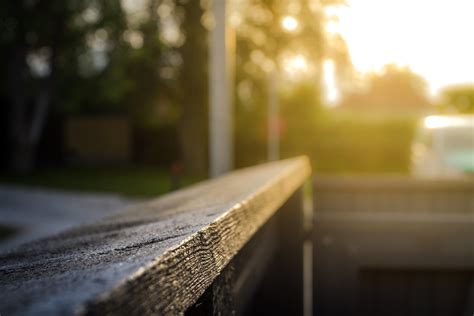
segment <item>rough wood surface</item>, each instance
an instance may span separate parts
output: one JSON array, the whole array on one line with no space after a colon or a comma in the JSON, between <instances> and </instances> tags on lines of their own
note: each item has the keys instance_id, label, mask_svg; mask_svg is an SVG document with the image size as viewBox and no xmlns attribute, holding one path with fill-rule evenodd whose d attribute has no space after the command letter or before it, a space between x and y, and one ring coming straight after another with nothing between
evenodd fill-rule
<instances>
[{"instance_id":1,"label":"rough wood surface","mask_svg":"<svg viewBox=\"0 0 474 316\"><path fill-rule=\"evenodd\" d=\"M296 158L241 170L129 209L121 214L90 225L71 230L51 238L26 245L8 254L0 256L0 314L5 315L123 314L181 314L194 303L238 251L298 188L311 173L307 158Z\"/></svg>"},{"instance_id":2,"label":"rough wood surface","mask_svg":"<svg viewBox=\"0 0 474 316\"><path fill-rule=\"evenodd\" d=\"M263 315L260 313L252 313L251 308L256 304L263 303L259 299L259 292L262 287L262 280L274 266L278 265L275 256L279 249L279 217L281 210L277 211L279 212L274 216L260 229L256 233L226 266L194 305L186 311L185 316L213 316L232 315L236 316L243 315ZM283 272L279 270L277 275L272 275L277 278ZM272 307L273 303L264 302L265 305ZM278 292L278 289L272 289L272 293Z\"/></svg>"}]
</instances>

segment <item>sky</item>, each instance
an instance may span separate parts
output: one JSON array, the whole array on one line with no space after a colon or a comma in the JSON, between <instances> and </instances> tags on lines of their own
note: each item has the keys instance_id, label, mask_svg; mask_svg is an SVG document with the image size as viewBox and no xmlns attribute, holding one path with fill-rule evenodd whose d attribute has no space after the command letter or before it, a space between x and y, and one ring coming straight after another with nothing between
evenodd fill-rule
<instances>
[{"instance_id":1,"label":"sky","mask_svg":"<svg viewBox=\"0 0 474 316\"><path fill-rule=\"evenodd\" d=\"M376 71L381 69L385 64L392 63L409 66L411 70L424 77L427 81L430 95L436 96L441 87L455 84L474 83L474 0L348 0L347 6L329 9L327 15L336 16L339 21L328 24L328 31L339 33L344 37L348 45L354 66L360 72Z\"/></svg>"}]
</instances>

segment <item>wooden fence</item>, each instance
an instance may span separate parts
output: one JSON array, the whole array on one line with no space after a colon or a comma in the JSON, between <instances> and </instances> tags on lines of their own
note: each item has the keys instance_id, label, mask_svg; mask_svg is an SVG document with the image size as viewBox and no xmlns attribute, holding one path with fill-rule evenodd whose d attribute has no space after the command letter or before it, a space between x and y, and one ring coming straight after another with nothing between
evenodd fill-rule
<instances>
[{"instance_id":1,"label":"wooden fence","mask_svg":"<svg viewBox=\"0 0 474 316\"><path fill-rule=\"evenodd\" d=\"M314 253L314 291L315 315L404 315L431 316L440 315L461 316L474 314L474 179L419 179L407 177L387 177L383 176L355 177L316 177L314 181L314 233L313 237Z\"/></svg>"},{"instance_id":2,"label":"wooden fence","mask_svg":"<svg viewBox=\"0 0 474 316\"><path fill-rule=\"evenodd\" d=\"M128 209L119 215L42 240L25 245L0 257L0 315L11 315L200 315L277 314L298 315L303 313L303 243L305 234L303 230L303 200L302 185L311 173L307 158L297 158L244 169L194 186Z\"/></svg>"}]
</instances>

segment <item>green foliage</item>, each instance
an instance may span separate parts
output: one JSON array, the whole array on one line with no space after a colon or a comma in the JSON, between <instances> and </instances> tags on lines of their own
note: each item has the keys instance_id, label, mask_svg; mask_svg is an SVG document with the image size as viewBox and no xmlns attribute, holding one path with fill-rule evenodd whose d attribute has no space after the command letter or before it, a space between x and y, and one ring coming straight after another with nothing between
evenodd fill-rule
<instances>
[{"instance_id":1,"label":"green foliage","mask_svg":"<svg viewBox=\"0 0 474 316\"><path fill-rule=\"evenodd\" d=\"M365 90L349 93L343 96L343 99L340 105L344 108L348 109L371 110L382 110L407 112L421 110L429 110L432 104L427 100L426 83L424 79L406 67L401 67L394 65L386 65L381 73L373 73L369 75L365 79L367 86Z\"/></svg>"},{"instance_id":2,"label":"green foliage","mask_svg":"<svg viewBox=\"0 0 474 316\"><path fill-rule=\"evenodd\" d=\"M240 167L249 166L261 162L266 161L267 157L267 113L266 108L264 105L266 100L263 94L257 93L255 97L250 99L246 102L237 102L236 106L235 129L235 159L236 167ZM264 91L263 89L259 91Z\"/></svg>"},{"instance_id":3,"label":"green foliage","mask_svg":"<svg viewBox=\"0 0 474 316\"><path fill-rule=\"evenodd\" d=\"M166 163L180 155L189 168L203 173L206 164L208 103L207 62L207 31L201 23L205 18L199 1L149 0L137 12L129 13L119 0L39 0L35 1L3 1L0 5L0 56L10 70L0 73L1 96L10 96L13 86L29 100L35 99L44 88L46 77L35 75L26 61L33 55L49 61L55 84L52 90L55 114L82 115L97 115L115 113L129 114L133 120L143 157L167 156ZM371 119L358 115L331 115L321 105L319 89L323 56L334 59L338 79L347 81L351 79L350 57L345 43L339 38L328 39L324 32L322 11L315 1L266 1L250 0L242 3L241 22L236 31L236 91L235 130L237 167L266 160L268 83L269 77L277 76L279 87L281 147L283 157L305 154L312 156L316 170L327 172L407 171L407 160L412 127L406 119L388 118ZM377 108L381 107L424 106L424 82L409 70L387 67L383 74L370 78L369 92L357 101L362 105ZM302 54L315 71L304 79L288 80L282 65L285 57ZM182 40L172 44L163 39L162 29L164 21L171 17L175 22ZM285 32L280 25L281 19L290 12L300 23L296 32ZM451 104L464 104L465 97L457 92L449 92ZM179 150L168 142L156 142L161 146L150 146L159 137L181 142ZM322 6L341 3L337 1L321 1ZM161 154L159 150L174 152L170 155Z\"/></svg>"},{"instance_id":4,"label":"green foliage","mask_svg":"<svg viewBox=\"0 0 474 316\"><path fill-rule=\"evenodd\" d=\"M306 119L302 120L295 116L295 120L289 119L282 136L280 145L282 158L287 158L299 155L309 155L315 173L340 174L391 173L404 174L409 173L411 144L414 134L417 120L417 116L391 115L381 114L377 115L358 112L325 109L311 106L308 101L305 112ZM266 160L266 137L254 137L252 142L237 144L249 150L237 152L239 166L251 165ZM300 100L304 100L304 96L308 97L304 88L300 87ZM294 103L288 103L288 105L294 104L298 106L296 99ZM265 132L266 125L263 128Z\"/></svg>"},{"instance_id":5,"label":"green foliage","mask_svg":"<svg viewBox=\"0 0 474 316\"><path fill-rule=\"evenodd\" d=\"M310 152L312 147L311 140L315 130L325 114L319 100L319 90L313 82L309 81L307 82L301 82L288 86L283 90L280 98L281 102L280 107L280 112L283 128L281 139L281 150L289 156L293 156L303 154L306 152Z\"/></svg>"},{"instance_id":6,"label":"green foliage","mask_svg":"<svg viewBox=\"0 0 474 316\"><path fill-rule=\"evenodd\" d=\"M322 10L315 2L305 1L262 1L255 0L246 2L240 7L241 23L237 28L236 63L236 91L235 132L236 146L235 150L237 166L245 166L267 160L267 109L270 80L275 80L280 88L280 117L279 124L283 138L292 146L294 140L312 125L320 106L320 92L318 87L321 75L320 71L325 45ZM306 77L289 79L284 66L285 62L298 55L304 56L312 70ZM295 32L288 32L282 29L281 20L289 14L300 22ZM335 4L328 2L322 5Z\"/></svg>"},{"instance_id":7,"label":"green foliage","mask_svg":"<svg viewBox=\"0 0 474 316\"><path fill-rule=\"evenodd\" d=\"M410 165L410 154L411 144L417 121L416 117L410 116L393 116L364 114L351 112L346 113L336 112L319 121L311 137L312 141L312 150L308 153L312 156L313 167L316 172L329 173L408 173Z\"/></svg>"},{"instance_id":8,"label":"green foliage","mask_svg":"<svg viewBox=\"0 0 474 316\"><path fill-rule=\"evenodd\" d=\"M107 192L136 197L155 197L169 192L171 188L171 180L169 172L161 169L151 168L81 168L79 169L55 169L38 171L28 176L18 176L12 177L4 176L0 178L0 182L4 183L37 187L46 187L67 190L97 192ZM197 182L199 178L184 177L181 184L185 186Z\"/></svg>"},{"instance_id":9,"label":"green foliage","mask_svg":"<svg viewBox=\"0 0 474 316\"><path fill-rule=\"evenodd\" d=\"M62 1L40 0L38 1L7 1L2 3L0 9L0 45L2 49L0 55L13 69L1 73L1 82L8 83L17 72L24 75L14 83L30 99L36 98L44 85L45 78L52 77L54 82L53 103L57 112L62 113L75 114L132 113L138 119L148 117L162 97L170 99L173 87L161 77L160 70L169 62L164 53L172 48L165 46L160 38L159 17L157 13L158 0L148 1L146 7L139 7L139 11L132 14L125 11L120 0L74 0ZM35 75L30 63L31 58L42 58L42 66L48 66L50 75ZM8 95L8 84L2 84L2 95ZM22 59L20 64L12 62L13 57ZM133 15L134 19L133 24L129 19Z\"/></svg>"},{"instance_id":10,"label":"green foliage","mask_svg":"<svg viewBox=\"0 0 474 316\"><path fill-rule=\"evenodd\" d=\"M474 85L461 85L447 88L441 92L442 102L439 107L439 111L447 113L453 112L458 113L474 113Z\"/></svg>"},{"instance_id":11,"label":"green foliage","mask_svg":"<svg viewBox=\"0 0 474 316\"><path fill-rule=\"evenodd\" d=\"M13 82L24 93L26 98L33 99L37 97L39 90L43 89L46 78L51 77L54 82L53 101L59 111L66 110L78 111L79 107L105 109L117 106L118 95L122 89L111 89L112 86L117 88L117 76L110 74L107 66L111 64L121 40L122 34L126 27L124 15L119 1L92 0L86 1L44 1L8 1L3 3L0 12L7 15L0 19L7 22L1 25L0 47L4 47L4 59L12 68L1 73L4 81L9 82L17 71L23 75ZM94 70L94 54L100 54L105 64ZM32 64L39 59L41 67L50 69L39 75ZM5 90L9 85L2 85ZM7 96L9 91L3 91ZM13 60L19 58L18 63Z\"/></svg>"}]
</instances>

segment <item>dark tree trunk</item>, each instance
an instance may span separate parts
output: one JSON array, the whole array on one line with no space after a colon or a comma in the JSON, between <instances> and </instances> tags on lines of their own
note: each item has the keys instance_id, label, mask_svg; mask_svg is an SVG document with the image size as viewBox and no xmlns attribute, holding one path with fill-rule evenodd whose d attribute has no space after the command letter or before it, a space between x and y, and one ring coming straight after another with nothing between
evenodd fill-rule
<instances>
[{"instance_id":1,"label":"dark tree trunk","mask_svg":"<svg viewBox=\"0 0 474 316\"><path fill-rule=\"evenodd\" d=\"M179 134L183 161L186 171L194 174L207 175L208 140L207 140L208 132L208 84L207 67L208 63L207 58L207 32L201 23L201 18L203 11L200 5L200 1L187 1L183 6L186 16L183 23L183 28L186 38L184 45L179 49L183 60L183 65L181 72L179 98L183 109L179 124Z\"/></svg>"},{"instance_id":2,"label":"dark tree trunk","mask_svg":"<svg viewBox=\"0 0 474 316\"><path fill-rule=\"evenodd\" d=\"M9 126L9 142L11 147L10 156L10 169L16 173L25 173L29 171L33 164L32 154L34 156L34 151L30 146L28 139L27 125L26 121L27 115L27 97L25 87L27 67L26 62L26 48L22 42L11 48L8 65L9 90L8 88L10 109L8 122Z\"/></svg>"},{"instance_id":3,"label":"dark tree trunk","mask_svg":"<svg viewBox=\"0 0 474 316\"><path fill-rule=\"evenodd\" d=\"M10 110L9 125L11 150L10 163L10 167L13 172L24 174L32 171L34 167L38 145L43 131L51 101L51 97L53 88L53 83L52 72L45 80L38 95L33 97L29 101L26 97L25 89L26 81L23 74L26 70L25 55L21 49L16 49L17 54L12 59L11 68Z\"/></svg>"},{"instance_id":4,"label":"dark tree trunk","mask_svg":"<svg viewBox=\"0 0 474 316\"><path fill-rule=\"evenodd\" d=\"M206 175L207 167L207 129L205 125L206 119L201 113L193 113L185 110L179 122L179 136L181 148L181 153L184 166L186 171L192 174L199 175Z\"/></svg>"},{"instance_id":5,"label":"dark tree trunk","mask_svg":"<svg viewBox=\"0 0 474 316\"><path fill-rule=\"evenodd\" d=\"M8 121L9 127L9 142L11 147L10 154L10 168L12 172L23 174L31 172L34 168L38 146L45 124L54 92L55 87L54 82L54 78L56 71L57 50L59 45L63 21L63 17L56 17L55 25L56 29L55 34L51 44L50 72L48 76L42 79L38 78L34 79L39 83L39 92L29 94L28 88L31 84L33 80L30 76L28 66L26 62L28 47L24 40L26 36L19 36L16 44L11 47L8 61L8 81L9 85L8 96L10 108ZM21 24L19 34L26 32Z\"/></svg>"},{"instance_id":6,"label":"dark tree trunk","mask_svg":"<svg viewBox=\"0 0 474 316\"><path fill-rule=\"evenodd\" d=\"M21 175L30 173L34 167L37 148L36 144L33 144L29 142L24 142L18 141L12 146L14 146L12 150L11 157L10 169L15 173Z\"/></svg>"},{"instance_id":7,"label":"dark tree trunk","mask_svg":"<svg viewBox=\"0 0 474 316\"><path fill-rule=\"evenodd\" d=\"M28 109L25 104L18 101L13 103L13 113L10 118L10 142L12 147L10 159L10 167L13 172L24 174L31 172L34 167L36 158L37 150L43 129L45 124L50 103L49 88L44 87L44 90L33 104L31 109ZM31 118L28 114L28 110L32 111Z\"/></svg>"}]
</instances>

